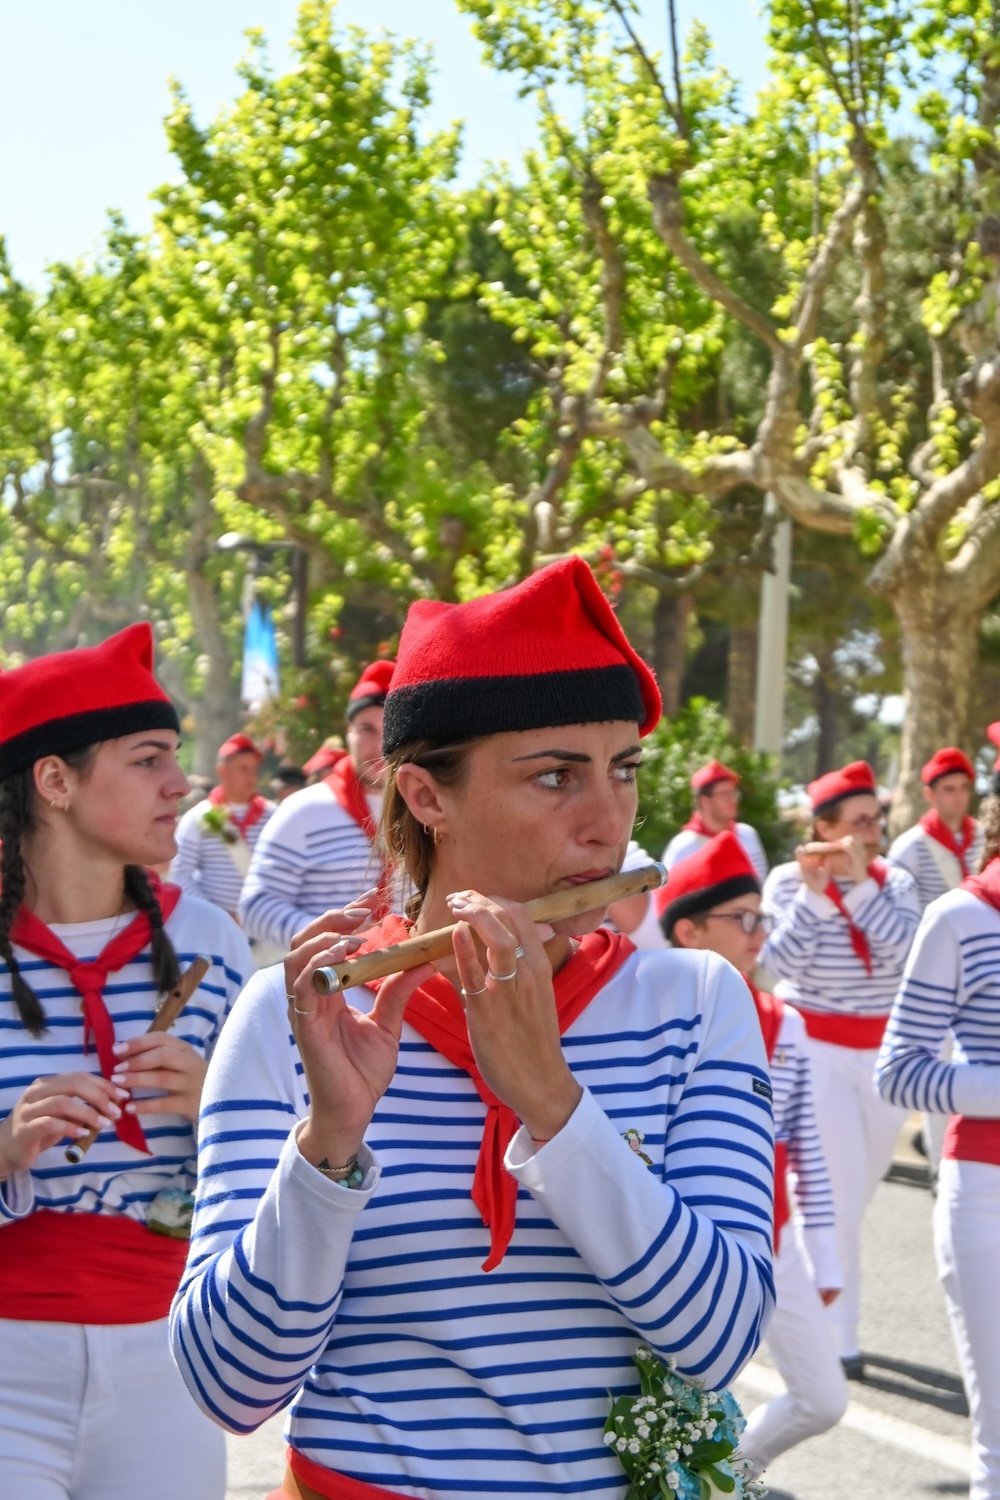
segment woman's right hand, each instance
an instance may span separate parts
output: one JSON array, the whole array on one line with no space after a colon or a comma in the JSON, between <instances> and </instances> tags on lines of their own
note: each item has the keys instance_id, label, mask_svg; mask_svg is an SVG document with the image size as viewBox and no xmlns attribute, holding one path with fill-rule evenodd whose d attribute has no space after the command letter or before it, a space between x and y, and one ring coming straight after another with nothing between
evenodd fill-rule
<instances>
[{"instance_id":1,"label":"woman's right hand","mask_svg":"<svg viewBox=\"0 0 1000 1500\"><path fill-rule=\"evenodd\" d=\"M284 960L290 1025L302 1058L310 1099L310 1114L298 1137L299 1152L313 1164L346 1165L357 1153L376 1105L394 1077L404 1010L413 991L435 971L430 964L383 980L369 1013L350 1006L340 990L322 996L313 988L312 977L317 969L341 962L358 944L358 938L336 938L328 932L301 941Z\"/></svg>"},{"instance_id":2,"label":"woman's right hand","mask_svg":"<svg viewBox=\"0 0 1000 1500\"><path fill-rule=\"evenodd\" d=\"M35 1079L18 1099L10 1113L0 1124L0 1178L31 1167L42 1152L66 1138L75 1139L85 1137L95 1127L101 1130L113 1128L121 1113L121 1103L128 1093L98 1074L74 1072Z\"/></svg>"}]
</instances>

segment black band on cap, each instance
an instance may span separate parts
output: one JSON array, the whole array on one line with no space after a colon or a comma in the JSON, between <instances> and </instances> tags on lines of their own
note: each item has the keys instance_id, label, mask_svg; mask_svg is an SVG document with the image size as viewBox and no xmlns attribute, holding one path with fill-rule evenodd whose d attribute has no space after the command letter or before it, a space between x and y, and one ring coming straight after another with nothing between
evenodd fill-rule
<instances>
[{"instance_id":1,"label":"black band on cap","mask_svg":"<svg viewBox=\"0 0 1000 1500\"><path fill-rule=\"evenodd\" d=\"M647 716L637 675L628 664L537 674L444 679L392 688L386 700L382 752L391 754L402 745L424 739L446 742L496 734L587 723L619 721L642 724Z\"/></svg>"},{"instance_id":2,"label":"black band on cap","mask_svg":"<svg viewBox=\"0 0 1000 1500\"><path fill-rule=\"evenodd\" d=\"M86 711L46 721L0 744L0 780L27 769L45 755L62 755L102 741L119 738L148 729L170 729L180 732L180 725L176 711L169 701L158 699Z\"/></svg>"},{"instance_id":3,"label":"black band on cap","mask_svg":"<svg viewBox=\"0 0 1000 1500\"><path fill-rule=\"evenodd\" d=\"M750 873L731 877L715 884L681 895L667 906L659 919L660 926L667 940L671 940L675 924L682 919L695 917L742 895L754 894L760 895L761 887L757 878ZM669 873L667 887L669 892Z\"/></svg>"},{"instance_id":4,"label":"black band on cap","mask_svg":"<svg viewBox=\"0 0 1000 1500\"><path fill-rule=\"evenodd\" d=\"M346 717L348 723L360 712L369 708L384 707L386 700L385 694L370 694L349 700L347 708Z\"/></svg>"}]
</instances>

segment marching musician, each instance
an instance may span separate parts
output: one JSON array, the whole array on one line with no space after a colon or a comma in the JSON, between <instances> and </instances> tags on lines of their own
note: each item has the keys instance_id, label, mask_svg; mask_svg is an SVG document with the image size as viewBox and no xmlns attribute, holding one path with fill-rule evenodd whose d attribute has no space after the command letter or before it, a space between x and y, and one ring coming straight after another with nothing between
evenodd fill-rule
<instances>
[{"instance_id":1,"label":"marching musician","mask_svg":"<svg viewBox=\"0 0 1000 1500\"><path fill-rule=\"evenodd\" d=\"M863 1379L864 1366L858 1342L860 1235L865 1210L888 1165L905 1114L880 1099L872 1084L873 1068L890 1009L919 918L919 902L910 873L877 858L882 842L882 816L871 766L857 762L818 778L807 789L812 809L814 841L799 848L794 861L773 869L763 889L763 907L776 924L759 956L762 968L780 978L775 993L794 1004L803 1017L808 1040L817 1122L833 1189L838 1247L845 1288L830 1309L842 1362L848 1378Z\"/></svg>"},{"instance_id":2,"label":"marching musician","mask_svg":"<svg viewBox=\"0 0 1000 1500\"><path fill-rule=\"evenodd\" d=\"M896 838L889 850L889 861L907 870L913 877L922 910L941 895L958 887L965 878L979 868L982 852L982 831L976 820L968 814L975 781L975 770L969 758L957 747L947 747L936 752L921 770L922 791L929 808L916 824Z\"/></svg>"},{"instance_id":3,"label":"marching musician","mask_svg":"<svg viewBox=\"0 0 1000 1500\"><path fill-rule=\"evenodd\" d=\"M170 1355L165 1320L184 1265L196 1152L195 1129L206 1061L252 962L241 930L220 909L159 881L150 870L174 855L178 803L188 788L177 762L178 719L152 672L152 630L140 623L96 646L41 658L0 674L0 1346L0 1494L21 1500L222 1500L226 1483L223 1436L191 1405ZM210 964L171 1032L146 1034L161 1000L201 954ZM67 1161L67 1146L83 1149L96 1129L96 1140L74 1165Z\"/></svg>"},{"instance_id":4,"label":"marching musician","mask_svg":"<svg viewBox=\"0 0 1000 1500\"><path fill-rule=\"evenodd\" d=\"M287 799L271 819L255 849L240 903L240 917L248 934L272 960L289 950L294 934L328 909L346 907L361 891L380 882L387 896L381 864L374 847L386 769L382 754L382 727L384 706L393 672L393 661L378 660L365 669L350 695L347 711L347 753L336 756L322 780Z\"/></svg>"},{"instance_id":5,"label":"marching musician","mask_svg":"<svg viewBox=\"0 0 1000 1500\"><path fill-rule=\"evenodd\" d=\"M717 952L743 974L751 991L762 1030L771 1075L776 1149L774 1241L776 1310L765 1340L787 1390L750 1413L738 1450L757 1475L793 1445L828 1429L841 1419L847 1404L846 1384L832 1330L823 1308L835 1302L842 1284L837 1254L832 1193L815 1119L805 1026L795 1008L754 985L752 977L770 919L761 913L761 886L740 842L731 831L715 837L671 870L668 885L652 893L665 939L676 947Z\"/></svg>"},{"instance_id":6,"label":"marching musician","mask_svg":"<svg viewBox=\"0 0 1000 1500\"><path fill-rule=\"evenodd\" d=\"M695 771L689 780L695 801L695 808L689 820L667 845L663 855L663 862L669 869L679 861L688 857L712 838L725 831L732 831L738 837L762 885L768 874L768 861L759 835L752 825L737 821L740 803L740 776L716 758Z\"/></svg>"},{"instance_id":7,"label":"marching musician","mask_svg":"<svg viewBox=\"0 0 1000 1500\"><path fill-rule=\"evenodd\" d=\"M233 734L219 747L216 769L217 783L207 796L183 813L176 831L177 852L169 872L173 883L216 904L237 920L240 898L254 848L276 805L258 792L257 785L262 753L248 734Z\"/></svg>"},{"instance_id":8,"label":"marching musician","mask_svg":"<svg viewBox=\"0 0 1000 1500\"><path fill-rule=\"evenodd\" d=\"M878 1059L877 1080L881 1095L892 1105L949 1116L939 1170L934 1219L936 1255L972 1419L973 1453L970 1500L997 1500L1000 1495L1000 1306L996 1294L996 1269L1000 1255L1000 796L993 790L979 809L985 838L982 870L928 906L913 945ZM949 1035L955 1043L951 1057L942 1059L942 1044Z\"/></svg>"},{"instance_id":9,"label":"marching musician","mask_svg":"<svg viewBox=\"0 0 1000 1500\"><path fill-rule=\"evenodd\" d=\"M385 709L385 841L416 889L410 920L391 915L363 940L368 950L454 923L452 958L344 994L317 995L312 975L345 955L328 920L316 923L281 969L257 974L214 1055L203 1111L195 1240L172 1320L174 1351L194 1399L228 1429L248 1432L291 1400L289 1470L279 1497L478 1496L482 1494L626 1494L627 1480L602 1438L610 1390L638 1391L630 1358L643 1340L704 1387L725 1385L752 1354L769 1313L772 1151L766 1060L751 997L739 975L711 953L636 952L627 938L600 928L604 910L537 928L523 902L598 879L620 868L635 814L640 741L662 712L654 677L629 644L587 564L575 558L551 565L510 590L457 605L420 600L410 608Z\"/></svg>"}]
</instances>

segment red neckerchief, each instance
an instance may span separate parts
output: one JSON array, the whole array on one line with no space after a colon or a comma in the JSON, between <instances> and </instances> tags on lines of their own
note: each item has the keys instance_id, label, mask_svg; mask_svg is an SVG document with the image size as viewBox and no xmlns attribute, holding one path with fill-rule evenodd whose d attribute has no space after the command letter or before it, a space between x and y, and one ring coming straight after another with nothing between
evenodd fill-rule
<instances>
[{"instance_id":1,"label":"red neckerchief","mask_svg":"<svg viewBox=\"0 0 1000 1500\"><path fill-rule=\"evenodd\" d=\"M982 901L1000 911L1000 858L994 856L977 875L967 876L961 883L960 889L968 891Z\"/></svg>"},{"instance_id":2,"label":"red neckerchief","mask_svg":"<svg viewBox=\"0 0 1000 1500\"><path fill-rule=\"evenodd\" d=\"M854 952L863 963L868 975L872 975L872 964L870 947L864 931L856 925L846 907L842 893L831 876L824 893L834 904L848 925L851 945ZM875 880L880 889L883 888L888 875L888 869L884 862L876 859L867 866L867 875Z\"/></svg>"},{"instance_id":3,"label":"red neckerchief","mask_svg":"<svg viewBox=\"0 0 1000 1500\"><path fill-rule=\"evenodd\" d=\"M748 977L744 976L752 995L763 1035L768 1064L772 1062L784 1014L783 1002L771 993L760 991ZM784 1226L790 1219L790 1203L787 1178L788 1141L776 1141L775 1146L773 1244L775 1254L779 1253L781 1233Z\"/></svg>"},{"instance_id":4,"label":"red neckerchief","mask_svg":"<svg viewBox=\"0 0 1000 1500\"><path fill-rule=\"evenodd\" d=\"M504 1155L520 1124L516 1114L490 1091L478 1069L470 1042L464 1009L451 982L437 974L421 986L408 1001L404 1019L451 1064L469 1074L488 1109L471 1194L491 1235L491 1248L482 1270L491 1271L501 1262L515 1227L517 1180L504 1168ZM636 949L629 938L601 928L579 940L579 947L553 979L561 1036ZM391 914L378 927L368 930L360 953L391 946L410 936L410 924Z\"/></svg>"},{"instance_id":5,"label":"red neckerchief","mask_svg":"<svg viewBox=\"0 0 1000 1500\"><path fill-rule=\"evenodd\" d=\"M268 810L267 800L262 795L255 795L250 799L246 813L240 818L228 803L221 787L217 786L209 792L208 801L214 806L221 806L226 808L229 821L236 827L241 837L246 841L249 829L259 822Z\"/></svg>"},{"instance_id":6,"label":"red neckerchief","mask_svg":"<svg viewBox=\"0 0 1000 1500\"><path fill-rule=\"evenodd\" d=\"M377 839L377 828L370 809L365 792L350 756L345 753L337 762L324 780L338 804L356 823L374 847ZM383 859L380 864L375 907L372 914L377 922L389 911L391 886L391 872Z\"/></svg>"},{"instance_id":7,"label":"red neckerchief","mask_svg":"<svg viewBox=\"0 0 1000 1500\"><path fill-rule=\"evenodd\" d=\"M944 821L936 808L932 808L920 818L920 825L928 835L952 853L958 859L964 878L970 874L966 861L966 856L974 841L977 828L975 820L970 817L963 818L960 839L957 839L955 833Z\"/></svg>"},{"instance_id":8,"label":"red neckerchief","mask_svg":"<svg viewBox=\"0 0 1000 1500\"><path fill-rule=\"evenodd\" d=\"M109 974L117 972L143 951L150 941L151 925L146 913L138 910L128 925L108 942L97 958L91 961L80 961L44 922L22 904L18 910L10 931L11 942L58 968L64 969L82 997L84 1024L84 1053L88 1053L90 1037L94 1038L102 1075L110 1079L117 1061L113 1051L115 1040L114 1027L103 998L103 992ZM147 870L146 874L166 922L183 894L178 886L161 883L155 873ZM123 1113L116 1123L116 1133L124 1143L150 1154L141 1125L136 1117Z\"/></svg>"},{"instance_id":9,"label":"red neckerchief","mask_svg":"<svg viewBox=\"0 0 1000 1500\"><path fill-rule=\"evenodd\" d=\"M708 827L700 813L695 811L684 826L684 830L689 830L710 839L717 836L718 830L713 830ZM735 820L726 826L730 829L735 828Z\"/></svg>"}]
</instances>

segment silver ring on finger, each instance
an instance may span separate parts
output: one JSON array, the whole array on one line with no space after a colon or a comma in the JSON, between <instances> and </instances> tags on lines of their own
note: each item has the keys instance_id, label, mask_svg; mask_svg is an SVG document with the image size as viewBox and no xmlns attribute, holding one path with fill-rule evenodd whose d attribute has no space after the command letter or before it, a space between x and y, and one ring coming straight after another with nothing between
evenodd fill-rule
<instances>
[{"instance_id":1,"label":"silver ring on finger","mask_svg":"<svg viewBox=\"0 0 1000 1500\"><path fill-rule=\"evenodd\" d=\"M508 974L496 974L488 969L486 977L497 982L507 982L515 980L517 975L516 963L514 967Z\"/></svg>"},{"instance_id":2,"label":"silver ring on finger","mask_svg":"<svg viewBox=\"0 0 1000 1500\"><path fill-rule=\"evenodd\" d=\"M472 990L467 990L463 987L460 992L463 998L474 997L486 992L488 986L484 984L480 989Z\"/></svg>"},{"instance_id":3,"label":"silver ring on finger","mask_svg":"<svg viewBox=\"0 0 1000 1500\"><path fill-rule=\"evenodd\" d=\"M516 961L522 959L525 955L525 949L520 944L515 949L514 956Z\"/></svg>"}]
</instances>

